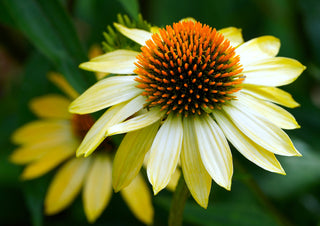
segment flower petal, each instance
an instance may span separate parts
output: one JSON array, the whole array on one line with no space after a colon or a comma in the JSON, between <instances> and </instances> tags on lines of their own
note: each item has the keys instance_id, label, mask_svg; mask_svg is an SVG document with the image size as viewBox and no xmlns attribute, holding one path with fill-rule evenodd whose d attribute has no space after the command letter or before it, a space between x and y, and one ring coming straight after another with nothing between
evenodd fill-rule
<instances>
[{"instance_id":1,"label":"flower petal","mask_svg":"<svg viewBox=\"0 0 320 226\"><path fill-rule=\"evenodd\" d=\"M107 73L120 74L134 74L134 72L133 72L136 68L135 64L133 63L137 60L136 57L139 53L139 52L127 50L115 50L115 51L107 53L103 55L96 57L92 59L88 62L82 63L79 67L85 70L99 72Z\"/></svg>"},{"instance_id":2,"label":"flower petal","mask_svg":"<svg viewBox=\"0 0 320 226\"><path fill-rule=\"evenodd\" d=\"M70 205L80 191L86 174L90 164L90 159L80 159L74 158L68 162L58 171L50 185L44 201L45 211L46 214L51 215L58 213L69 205Z\"/></svg>"},{"instance_id":3,"label":"flower petal","mask_svg":"<svg viewBox=\"0 0 320 226\"><path fill-rule=\"evenodd\" d=\"M71 115L68 111L68 106L69 106L71 102L66 98L60 95L50 94L48 95L32 99L30 103L30 107L33 113L37 115L38 117L49 118L66 119L70 119Z\"/></svg>"},{"instance_id":4,"label":"flower petal","mask_svg":"<svg viewBox=\"0 0 320 226\"><path fill-rule=\"evenodd\" d=\"M195 128L195 132L202 161L207 171L214 180L218 184L230 191L231 185L231 180L233 172L232 155L229 146L225 137L223 133L213 119L209 116L204 116L200 117L196 117L194 122Z\"/></svg>"},{"instance_id":5,"label":"flower petal","mask_svg":"<svg viewBox=\"0 0 320 226\"><path fill-rule=\"evenodd\" d=\"M165 187L166 187L170 180L171 176L175 170L179 160L182 142L183 134L183 129L181 119L181 117L170 114L164 123L160 128L154 140L150 150L149 161L148 160L147 171L148 177L150 182L153 186L154 193L156 194Z\"/></svg>"},{"instance_id":6,"label":"flower petal","mask_svg":"<svg viewBox=\"0 0 320 226\"><path fill-rule=\"evenodd\" d=\"M199 205L203 207L203 208L207 208L211 186L212 179L205 168L202 162L197 142L194 125L194 120L191 118L183 118L183 141L181 155L181 164L185 181L192 195Z\"/></svg>"},{"instance_id":7,"label":"flower petal","mask_svg":"<svg viewBox=\"0 0 320 226\"><path fill-rule=\"evenodd\" d=\"M230 42L231 46L236 47L244 42L242 35L242 30L238 28L233 27L229 27L227 28L226 28L218 30L218 32L222 33L226 39L227 38Z\"/></svg>"},{"instance_id":8,"label":"flower petal","mask_svg":"<svg viewBox=\"0 0 320 226\"><path fill-rule=\"evenodd\" d=\"M48 75L48 79L58 87L67 95L72 99L76 99L79 95L79 94L68 82L63 76L62 74L54 72L49 72Z\"/></svg>"},{"instance_id":9,"label":"flower petal","mask_svg":"<svg viewBox=\"0 0 320 226\"><path fill-rule=\"evenodd\" d=\"M281 174L285 174L283 169L273 153L269 152L252 141L246 136L235 126L233 122L220 111L217 111L213 113L216 119L219 126L223 131L225 135L238 151L249 160L256 164L262 168L269 171Z\"/></svg>"},{"instance_id":10,"label":"flower petal","mask_svg":"<svg viewBox=\"0 0 320 226\"><path fill-rule=\"evenodd\" d=\"M33 179L43 175L48 172L67 159L75 155L75 151L79 142L76 140L71 140L68 142L66 142L61 145L57 146L54 147L54 149L50 147L40 158L33 162L28 165L24 170L21 176L22 179L27 180Z\"/></svg>"},{"instance_id":11,"label":"flower petal","mask_svg":"<svg viewBox=\"0 0 320 226\"><path fill-rule=\"evenodd\" d=\"M268 59L274 57L278 54L280 47L280 41L279 39L272 36L260 36L262 37L255 38L249 41L248 41L241 45L236 49L236 53L241 56L240 57L240 62L245 68L245 66L261 60Z\"/></svg>"},{"instance_id":12,"label":"flower petal","mask_svg":"<svg viewBox=\"0 0 320 226\"><path fill-rule=\"evenodd\" d=\"M251 65L248 65L244 67L243 73L246 77L242 84L249 84L265 86L280 86L288 84L292 82L298 78L300 74L304 71L306 67L299 62L293 59L281 57L272 58L257 62Z\"/></svg>"},{"instance_id":13,"label":"flower petal","mask_svg":"<svg viewBox=\"0 0 320 226\"><path fill-rule=\"evenodd\" d=\"M109 136L117 134L125 133L140 129L150 125L161 119L161 117L166 113L163 111L158 110L160 109L154 108L142 114L128 120L124 122L111 126L108 130L105 136Z\"/></svg>"},{"instance_id":14,"label":"flower petal","mask_svg":"<svg viewBox=\"0 0 320 226\"><path fill-rule=\"evenodd\" d=\"M112 194L112 187L111 183L112 173L112 164L110 158L106 155L97 155L93 157L92 164L88 172L88 174L85 180L83 191L83 198L84 210L88 220L91 223L95 222L96 220L101 214L108 204Z\"/></svg>"},{"instance_id":15,"label":"flower petal","mask_svg":"<svg viewBox=\"0 0 320 226\"><path fill-rule=\"evenodd\" d=\"M66 120L37 120L39 121L34 121L24 125L15 131L12 136L12 141L17 144L31 144L40 143L45 140L47 141L51 140L53 142L57 141L65 140L66 137L70 137L71 133L70 134L71 128L70 121Z\"/></svg>"},{"instance_id":16,"label":"flower petal","mask_svg":"<svg viewBox=\"0 0 320 226\"><path fill-rule=\"evenodd\" d=\"M152 33L148 32L144 30L131 28L128 28L120 24L116 23L114 23L114 25L118 31L124 35L125 36L143 46L147 40L151 39Z\"/></svg>"},{"instance_id":17,"label":"flower petal","mask_svg":"<svg viewBox=\"0 0 320 226\"><path fill-rule=\"evenodd\" d=\"M286 107L292 108L300 106L300 104L295 101L292 97L291 94L278 88L274 87L265 87L261 86L249 85L244 84L242 89L241 92L244 93L248 94L260 99L269 101L282 105Z\"/></svg>"},{"instance_id":18,"label":"flower petal","mask_svg":"<svg viewBox=\"0 0 320 226\"><path fill-rule=\"evenodd\" d=\"M147 225L151 225L153 222L154 210L152 204L152 200L150 192L147 185L144 180L140 174L138 174L130 184L130 185L121 190L121 194L123 198L132 212L135 216L138 219Z\"/></svg>"},{"instance_id":19,"label":"flower petal","mask_svg":"<svg viewBox=\"0 0 320 226\"><path fill-rule=\"evenodd\" d=\"M145 102L145 98L141 96L137 96L137 97L127 102L122 103L114 106L108 109L95 123L90 129L84 138L82 142L77 151L77 157L84 155L86 157L90 155L100 144L104 140L106 136L106 132L109 127L120 122L121 122L138 111L142 108Z\"/></svg>"},{"instance_id":20,"label":"flower petal","mask_svg":"<svg viewBox=\"0 0 320 226\"><path fill-rule=\"evenodd\" d=\"M160 125L159 121L151 125L142 129L128 133L126 135L123 139L117 151L114 159L113 168L113 177L112 181L114 189L117 192L131 183L131 182L137 175L142 167L145 155L149 150Z\"/></svg>"},{"instance_id":21,"label":"flower petal","mask_svg":"<svg viewBox=\"0 0 320 226\"><path fill-rule=\"evenodd\" d=\"M261 100L258 99L244 93L239 92L237 96L238 101L240 102L237 104L242 104L244 108L249 108L251 112L257 115L258 116L262 116L264 117L279 127L285 129L293 129L300 128L300 127L293 116L288 112L282 108L274 104L267 101Z\"/></svg>"},{"instance_id":22,"label":"flower petal","mask_svg":"<svg viewBox=\"0 0 320 226\"><path fill-rule=\"evenodd\" d=\"M181 172L179 168L176 168L176 169L172 175L168 184L166 187L166 189L172 192L174 192L178 184L179 178L180 180Z\"/></svg>"},{"instance_id":23,"label":"flower petal","mask_svg":"<svg viewBox=\"0 0 320 226\"><path fill-rule=\"evenodd\" d=\"M294 147L290 139L287 134L278 127L262 118L255 115L249 109L245 108L241 108L241 104L240 106L235 100L232 106L226 106L223 108L237 127L247 136L254 142L271 152L281 155L290 156L302 156Z\"/></svg>"},{"instance_id":24,"label":"flower petal","mask_svg":"<svg viewBox=\"0 0 320 226\"><path fill-rule=\"evenodd\" d=\"M72 113L85 114L95 112L113 105L118 104L133 98L141 93L141 89L135 87L138 83L134 80L135 76L114 76L99 81L94 85L87 90L79 97L74 101L70 104L69 111Z\"/></svg>"}]
</instances>

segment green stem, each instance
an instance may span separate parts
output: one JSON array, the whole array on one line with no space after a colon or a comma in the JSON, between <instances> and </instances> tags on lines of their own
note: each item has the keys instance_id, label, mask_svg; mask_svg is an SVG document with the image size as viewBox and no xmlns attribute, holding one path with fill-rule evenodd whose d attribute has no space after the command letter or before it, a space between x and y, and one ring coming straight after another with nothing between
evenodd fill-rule
<instances>
[{"instance_id":1,"label":"green stem","mask_svg":"<svg viewBox=\"0 0 320 226\"><path fill-rule=\"evenodd\" d=\"M186 185L184 180L183 175L181 175L177 186L174 194L170 210L169 216L169 220L168 225L171 226L181 226L183 221L183 213L185 204L190 194L190 193Z\"/></svg>"},{"instance_id":2,"label":"green stem","mask_svg":"<svg viewBox=\"0 0 320 226\"><path fill-rule=\"evenodd\" d=\"M249 174L242 164L238 161L236 163L240 172L246 175L245 179L244 180L245 184L249 187L257 198L260 203L267 209L268 209L271 214L275 217L275 219L279 225L288 226L294 225L284 216L281 213L263 192L252 176Z\"/></svg>"}]
</instances>

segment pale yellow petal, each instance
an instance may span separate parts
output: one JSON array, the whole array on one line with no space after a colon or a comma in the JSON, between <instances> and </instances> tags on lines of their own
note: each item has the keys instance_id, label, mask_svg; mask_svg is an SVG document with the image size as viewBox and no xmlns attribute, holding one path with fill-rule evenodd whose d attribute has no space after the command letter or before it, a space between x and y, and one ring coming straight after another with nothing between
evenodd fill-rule
<instances>
[{"instance_id":1,"label":"pale yellow petal","mask_svg":"<svg viewBox=\"0 0 320 226\"><path fill-rule=\"evenodd\" d=\"M128 28L120 24L116 23L114 23L114 25L118 31L122 33L125 36L143 46L147 40L151 39L152 33L149 32L144 30L132 28Z\"/></svg>"},{"instance_id":2,"label":"pale yellow petal","mask_svg":"<svg viewBox=\"0 0 320 226\"><path fill-rule=\"evenodd\" d=\"M232 106L226 106L223 108L229 116L235 125L247 136L254 142L263 147L267 150L276 154L288 156L300 156L301 154L296 150L287 134L282 130L278 127L262 118L255 115L249 110L251 109L241 108L235 100Z\"/></svg>"},{"instance_id":3,"label":"pale yellow petal","mask_svg":"<svg viewBox=\"0 0 320 226\"><path fill-rule=\"evenodd\" d=\"M291 94L278 88L274 87L267 87L251 85L245 85L244 83L242 91L241 92L248 94L260 99L269 101L282 105L286 107L292 108L300 106L292 97Z\"/></svg>"},{"instance_id":4,"label":"pale yellow petal","mask_svg":"<svg viewBox=\"0 0 320 226\"><path fill-rule=\"evenodd\" d=\"M48 118L66 119L70 119L71 115L68 111L68 106L70 105L71 101L68 99L60 95L54 94L50 94L45 96L35 98L31 100L30 105L31 111L39 117Z\"/></svg>"},{"instance_id":5,"label":"pale yellow petal","mask_svg":"<svg viewBox=\"0 0 320 226\"><path fill-rule=\"evenodd\" d=\"M181 165L183 173L184 178L187 185L191 194L198 204L204 208L207 208L211 186L212 178L208 173L202 162L198 146L194 125L194 118L183 118L183 141L181 155Z\"/></svg>"},{"instance_id":6,"label":"pale yellow petal","mask_svg":"<svg viewBox=\"0 0 320 226\"><path fill-rule=\"evenodd\" d=\"M106 134L108 127L121 122L135 113L140 110L145 102L145 97L137 96L137 97L127 102L122 103L114 106L108 109L95 123L90 129L83 140L77 151L77 155L78 157L82 155L87 156L91 154L100 143L104 140L107 135Z\"/></svg>"},{"instance_id":7,"label":"pale yellow petal","mask_svg":"<svg viewBox=\"0 0 320 226\"><path fill-rule=\"evenodd\" d=\"M135 87L138 83L134 80L135 76L114 76L99 81L94 85L87 90L79 97L74 101L70 104L69 111L73 113L84 114L95 112L113 105L118 104L133 98L141 93L141 89Z\"/></svg>"},{"instance_id":8,"label":"pale yellow petal","mask_svg":"<svg viewBox=\"0 0 320 226\"><path fill-rule=\"evenodd\" d=\"M69 205L70 205L75 198L79 193L82 186L90 164L90 159L88 158L84 159L74 158L61 167L53 179L53 180L49 186L48 191L46 195L44 203L45 213L48 215L52 215L57 213L64 209Z\"/></svg>"},{"instance_id":9,"label":"pale yellow petal","mask_svg":"<svg viewBox=\"0 0 320 226\"><path fill-rule=\"evenodd\" d=\"M171 176L175 170L179 160L182 145L183 131L181 117L170 114L164 122L164 123L160 128L154 140L150 149L149 162L148 160L147 171L148 177L150 182L153 186L154 193L157 194L161 190L166 187L170 180Z\"/></svg>"},{"instance_id":10,"label":"pale yellow petal","mask_svg":"<svg viewBox=\"0 0 320 226\"><path fill-rule=\"evenodd\" d=\"M270 152L255 143L242 133L234 124L231 120L220 111L214 111L214 115L220 127L223 131L225 135L228 139L239 152L249 160L256 164L262 168L269 171L281 174L285 174L283 169L273 153Z\"/></svg>"},{"instance_id":11,"label":"pale yellow petal","mask_svg":"<svg viewBox=\"0 0 320 226\"><path fill-rule=\"evenodd\" d=\"M280 41L279 39L272 36L260 36L262 37L255 38L244 43L237 48L236 51L237 54L240 55L240 62L245 68L245 66L261 60L268 59L274 57L278 54L280 47Z\"/></svg>"},{"instance_id":12,"label":"pale yellow petal","mask_svg":"<svg viewBox=\"0 0 320 226\"><path fill-rule=\"evenodd\" d=\"M112 173L112 164L110 158L106 155L95 155L92 160L92 164L88 172L88 174L85 180L83 192L83 198L84 210L88 220L91 223L95 222L96 220L101 214L108 204L112 194L112 187L111 183Z\"/></svg>"},{"instance_id":13,"label":"pale yellow petal","mask_svg":"<svg viewBox=\"0 0 320 226\"><path fill-rule=\"evenodd\" d=\"M134 72L133 72L136 68L135 64L133 63L137 60L136 57L139 53L139 52L128 50L116 50L112 52L109 52L100 56L94 58L87 62L80 64L80 68L85 70L99 72L118 74L134 74Z\"/></svg>"},{"instance_id":14,"label":"pale yellow petal","mask_svg":"<svg viewBox=\"0 0 320 226\"><path fill-rule=\"evenodd\" d=\"M195 128L195 132L202 161L207 171L217 184L229 190L231 189L231 182L233 171L232 155L227 141L223 133L213 119L209 116L203 116L201 117L196 117L194 122Z\"/></svg>"},{"instance_id":15,"label":"pale yellow petal","mask_svg":"<svg viewBox=\"0 0 320 226\"><path fill-rule=\"evenodd\" d=\"M139 172L143 164L144 159L145 155L149 150L156 135L160 124L159 121L151 125L142 129L128 133L126 135L123 139L117 151L114 159L113 168L113 177L112 181L114 189L117 192L129 184L136 176Z\"/></svg>"},{"instance_id":16,"label":"pale yellow petal","mask_svg":"<svg viewBox=\"0 0 320 226\"><path fill-rule=\"evenodd\" d=\"M45 174L67 159L71 157L75 156L75 151L79 142L76 140L71 140L68 142L66 142L61 145L55 147L55 149L50 149L38 159L35 161L27 165L22 174L21 173L21 178L25 180L29 180L41 176Z\"/></svg>"},{"instance_id":17,"label":"pale yellow petal","mask_svg":"<svg viewBox=\"0 0 320 226\"><path fill-rule=\"evenodd\" d=\"M229 27L227 28L226 28L218 30L218 32L222 33L226 39L227 38L230 42L230 43L233 47L237 47L238 46L244 42L242 34L242 30L238 28L234 27Z\"/></svg>"},{"instance_id":18,"label":"pale yellow petal","mask_svg":"<svg viewBox=\"0 0 320 226\"><path fill-rule=\"evenodd\" d=\"M39 121L34 121L24 125L15 131L12 136L12 141L17 144L30 144L39 143L45 140L47 141L52 140L52 142L61 140L65 140L65 137L70 137L71 126L69 120L37 120Z\"/></svg>"},{"instance_id":19,"label":"pale yellow petal","mask_svg":"<svg viewBox=\"0 0 320 226\"><path fill-rule=\"evenodd\" d=\"M179 168L176 168L176 169L172 175L168 184L166 188L167 189L172 192L174 192L178 184L179 179L181 175L181 172Z\"/></svg>"},{"instance_id":20,"label":"pale yellow petal","mask_svg":"<svg viewBox=\"0 0 320 226\"><path fill-rule=\"evenodd\" d=\"M264 86L280 86L285 85L291 83L298 78L301 73L307 68L296 60L288 58L280 57L276 57L256 62L254 64L248 65L244 67L243 73L246 77L242 84L250 84Z\"/></svg>"},{"instance_id":21,"label":"pale yellow petal","mask_svg":"<svg viewBox=\"0 0 320 226\"><path fill-rule=\"evenodd\" d=\"M154 211L152 203L152 198L149 190L148 187L143 178L140 174L138 174L129 186L120 191L123 198L134 215L135 217L147 225L151 225L153 222Z\"/></svg>"},{"instance_id":22,"label":"pale yellow petal","mask_svg":"<svg viewBox=\"0 0 320 226\"><path fill-rule=\"evenodd\" d=\"M117 134L125 133L143 128L152 124L156 122L160 119L161 119L165 112L155 108L154 108L149 111L147 111L147 112L137 116L126 121L115 125L110 127L105 135L109 136Z\"/></svg>"},{"instance_id":23,"label":"pale yellow petal","mask_svg":"<svg viewBox=\"0 0 320 226\"><path fill-rule=\"evenodd\" d=\"M51 82L52 82L58 87L67 95L72 99L78 98L79 94L68 82L61 74L53 72L49 72L51 73L48 73L48 77Z\"/></svg>"},{"instance_id":24,"label":"pale yellow petal","mask_svg":"<svg viewBox=\"0 0 320 226\"><path fill-rule=\"evenodd\" d=\"M239 103L236 103L242 105L243 108L250 108L250 111L259 116L262 116L279 127L285 129L293 129L300 128L300 127L293 116L288 112L282 108L274 104L267 101L261 100L258 99L244 93L239 93L237 94L237 98Z\"/></svg>"}]
</instances>

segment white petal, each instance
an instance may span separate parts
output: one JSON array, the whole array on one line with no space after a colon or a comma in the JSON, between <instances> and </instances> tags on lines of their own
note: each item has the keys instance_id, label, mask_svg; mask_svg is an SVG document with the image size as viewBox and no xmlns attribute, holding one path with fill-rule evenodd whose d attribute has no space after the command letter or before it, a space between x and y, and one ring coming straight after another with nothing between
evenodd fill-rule
<instances>
[{"instance_id":1,"label":"white petal","mask_svg":"<svg viewBox=\"0 0 320 226\"><path fill-rule=\"evenodd\" d=\"M154 193L157 194L161 190L166 187L170 180L171 176L175 170L178 163L179 158L181 149L183 134L182 122L180 117L175 115L170 114L158 132L151 147L150 152L149 159L147 167L147 171L148 177L150 182L153 186Z\"/></svg>"},{"instance_id":2,"label":"white petal","mask_svg":"<svg viewBox=\"0 0 320 226\"><path fill-rule=\"evenodd\" d=\"M239 92L237 95L239 102L238 104L242 104L244 108L250 108L250 111L258 116L262 116L264 117L279 127L285 129L295 129L300 127L293 116L288 112L282 108L274 104L267 101L261 100L258 99L244 93Z\"/></svg>"},{"instance_id":3,"label":"white petal","mask_svg":"<svg viewBox=\"0 0 320 226\"><path fill-rule=\"evenodd\" d=\"M292 108L300 106L292 97L291 94L278 88L274 87L265 87L261 86L249 85L244 84L242 89L241 92L244 93L248 94L260 99L268 101L285 106L286 107Z\"/></svg>"},{"instance_id":4,"label":"white petal","mask_svg":"<svg viewBox=\"0 0 320 226\"><path fill-rule=\"evenodd\" d=\"M117 51L110 52L92 59L88 62L82 63L79 67L85 70L100 72L106 73L121 74L133 74L136 67L133 63L137 60L136 57L139 53L139 52L127 50L115 50Z\"/></svg>"},{"instance_id":5,"label":"white petal","mask_svg":"<svg viewBox=\"0 0 320 226\"><path fill-rule=\"evenodd\" d=\"M249 41L248 41L241 45L236 49L236 53L241 56L240 57L240 63L244 66L260 60L271 58L276 56L277 55L280 48L280 40L272 36L260 36L262 37L255 38Z\"/></svg>"},{"instance_id":6,"label":"white petal","mask_svg":"<svg viewBox=\"0 0 320 226\"><path fill-rule=\"evenodd\" d=\"M226 189L230 190L231 186L231 180L233 172L232 155L229 146L225 137L223 133L213 119L209 116L195 117L195 127L197 140L202 161L206 169L215 182Z\"/></svg>"},{"instance_id":7,"label":"white petal","mask_svg":"<svg viewBox=\"0 0 320 226\"><path fill-rule=\"evenodd\" d=\"M99 81L94 85L87 90L79 97L74 101L73 101L69 107L69 111L72 113L85 114L95 112L108 107L128 100L138 95L142 92L141 89L134 87L139 83L134 80L135 76L114 76Z\"/></svg>"},{"instance_id":8,"label":"white petal","mask_svg":"<svg viewBox=\"0 0 320 226\"><path fill-rule=\"evenodd\" d=\"M268 150L276 154L288 156L300 156L300 154L294 147L290 139L287 134L280 129L280 128L260 117L255 116L253 113L249 112L249 109L243 108L234 101L232 106L226 106L223 108L237 127L247 136L254 142L258 144Z\"/></svg>"},{"instance_id":9,"label":"white petal","mask_svg":"<svg viewBox=\"0 0 320 226\"><path fill-rule=\"evenodd\" d=\"M181 164L185 181L192 195L199 205L203 207L203 208L207 208L211 186L212 181L211 177L206 170L202 162L195 133L194 124L194 120L189 118L183 118L183 141L181 155Z\"/></svg>"},{"instance_id":10,"label":"white petal","mask_svg":"<svg viewBox=\"0 0 320 226\"><path fill-rule=\"evenodd\" d=\"M214 111L214 115L220 127L223 131L225 135L238 151L249 160L256 164L262 168L269 171L274 172L281 174L285 174L285 173L279 162L277 160L273 153L269 152L252 141L241 132L228 117L227 117L220 111Z\"/></svg>"},{"instance_id":11,"label":"white petal","mask_svg":"<svg viewBox=\"0 0 320 226\"><path fill-rule=\"evenodd\" d=\"M114 106L108 109L95 123L90 129L83 140L77 151L77 155L78 157L82 155L86 156L90 155L101 142L105 139L106 135L105 135L108 128L109 127L120 122L121 122L138 111L142 108L145 101L145 97L141 96L137 96L137 97L127 102L122 103Z\"/></svg>"},{"instance_id":12,"label":"white petal","mask_svg":"<svg viewBox=\"0 0 320 226\"><path fill-rule=\"evenodd\" d=\"M244 40L243 39L241 29L233 27L229 27L227 28L226 28L218 30L218 32L222 33L226 39L227 38L230 42L230 43L233 47L237 47L238 45L242 44Z\"/></svg>"},{"instance_id":13,"label":"white petal","mask_svg":"<svg viewBox=\"0 0 320 226\"><path fill-rule=\"evenodd\" d=\"M117 134L125 133L143 128L152 124L161 119L161 117L166 113L163 111L158 110L160 109L154 108L152 109L146 113L139 115L124 122L111 126L108 130L105 136L109 136Z\"/></svg>"},{"instance_id":14,"label":"white petal","mask_svg":"<svg viewBox=\"0 0 320 226\"><path fill-rule=\"evenodd\" d=\"M120 32L125 36L143 46L147 40L151 39L152 33L148 32L144 30L131 28L128 28L120 24L116 23L114 23L114 25L117 29Z\"/></svg>"},{"instance_id":15,"label":"white petal","mask_svg":"<svg viewBox=\"0 0 320 226\"><path fill-rule=\"evenodd\" d=\"M296 80L306 67L299 62L293 59L281 57L277 57L255 62L254 64L248 65L244 67L243 73L246 77L242 84L249 84L265 86L280 86L288 84Z\"/></svg>"}]
</instances>

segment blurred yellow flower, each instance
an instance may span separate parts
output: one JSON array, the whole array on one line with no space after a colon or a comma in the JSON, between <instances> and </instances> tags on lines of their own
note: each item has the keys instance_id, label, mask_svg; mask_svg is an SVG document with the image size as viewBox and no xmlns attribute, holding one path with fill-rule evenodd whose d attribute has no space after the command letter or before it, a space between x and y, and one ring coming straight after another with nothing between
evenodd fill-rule
<instances>
[{"instance_id":1,"label":"blurred yellow flower","mask_svg":"<svg viewBox=\"0 0 320 226\"><path fill-rule=\"evenodd\" d=\"M44 205L46 214L50 215L58 213L70 205L83 188L82 194L84 209L86 215L89 222L94 222L102 213L108 204L112 194L112 161L114 148L110 140L106 141L99 146L99 150L89 158L75 158L75 152L82 139L95 121L88 115L83 115L69 114L68 107L71 102L70 100L75 98L77 94L62 77L56 74L52 74L50 78L64 90L69 95L70 99L60 95L53 94L35 98L31 101L30 106L32 112L40 118L23 126L14 132L12 139L14 143L20 146L13 153L10 158L13 163L27 165L21 174L22 179L27 180L39 177L61 164L50 185L47 192ZM153 220L153 209L151 195L146 183L141 175L137 175L130 185L121 191L121 195L136 218L147 224L151 224Z\"/></svg>"},{"instance_id":2,"label":"blurred yellow flower","mask_svg":"<svg viewBox=\"0 0 320 226\"><path fill-rule=\"evenodd\" d=\"M245 157L259 166L272 172L286 174L274 154L289 156L296 156L300 155L283 129L300 128L293 116L277 104L287 107L294 107L298 106L290 94L276 87L292 83L306 68L296 60L277 56L280 46L280 40L272 36L262 36L244 43L240 29L230 27L217 31L192 19L186 19L160 30L153 34L143 30L128 28L119 24L114 25L123 35L142 45L141 52L120 49L105 54L80 65L81 68L92 71L124 75L117 75L100 80L74 101L69 108L71 113L86 114L110 107L90 129L77 151L77 156L89 156L105 137L127 132L116 154L113 169L113 187L117 191L127 186L138 173L142 165L145 154L149 152L147 173L155 194L166 187L180 159L184 178L193 197L203 207L207 208L212 179L221 186L230 190L233 171L232 155L227 140Z\"/></svg>"}]
</instances>

